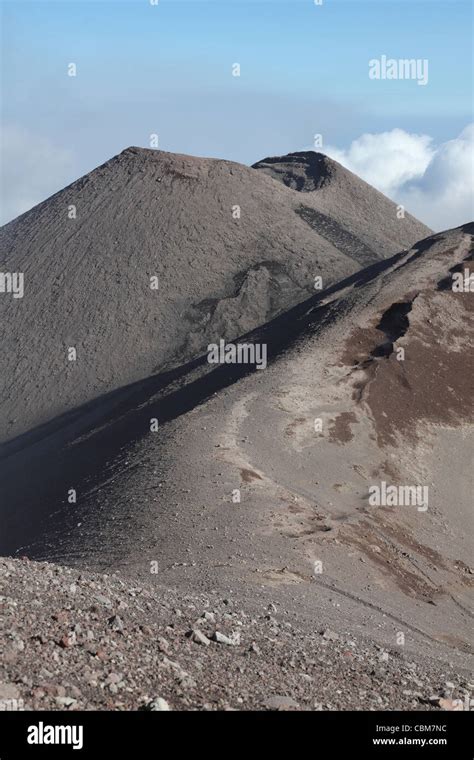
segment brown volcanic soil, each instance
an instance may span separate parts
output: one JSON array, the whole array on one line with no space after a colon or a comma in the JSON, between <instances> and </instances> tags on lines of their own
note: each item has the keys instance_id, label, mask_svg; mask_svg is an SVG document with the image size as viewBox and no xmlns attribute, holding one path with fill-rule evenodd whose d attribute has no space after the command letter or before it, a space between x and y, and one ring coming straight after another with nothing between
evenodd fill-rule
<instances>
[{"instance_id":1,"label":"brown volcanic soil","mask_svg":"<svg viewBox=\"0 0 474 760\"><path fill-rule=\"evenodd\" d=\"M0 294L1 319L0 386L0 441L4 441L94 398L200 354L211 338L236 338L314 293L314 278L322 275L325 287L362 267L394 253L430 233L428 229L411 217L398 221L395 204L327 158L324 163L334 174L318 191L302 194L249 167L227 161L203 159L131 147L0 230L0 271L25 273L25 294L22 300ZM76 347L77 361L68 361L67 348ZM159 276L159 290L149 288L152 276ZM241 207L241 219L232 217L235 205ZM75 205L77 218L69 218L70 207Z\"/></svg>"},{"instance_id":2,"label":"brown volcanic soil","mask_svg":"<svg viewBox=\"0 0 474 760\"><path fill-rule=\"evenodd\" d=\"M410 331L406 338L400 338L396 345L405 348L407 354L404 362L398 361L393 353L378 367L375 381L371 382L365 399L375 420L378 439L381 444L395 443L397 434L416 439L419 435L419 423L430 422L441 427L458 427L473 421L473 407L467 403L472 397L472 359L469 355L471 345L467 335L472 335L474 307L471 293L436 292L421 294L415 297L410 315Z\"/></svg>"}]
</instances>

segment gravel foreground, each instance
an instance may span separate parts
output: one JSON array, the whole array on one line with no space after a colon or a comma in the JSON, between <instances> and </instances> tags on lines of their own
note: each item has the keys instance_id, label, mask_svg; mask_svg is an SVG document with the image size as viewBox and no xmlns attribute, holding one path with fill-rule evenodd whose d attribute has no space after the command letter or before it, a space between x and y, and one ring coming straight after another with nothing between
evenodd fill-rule
<instances>
[{"instance_id":1,"label":"gravel foreground","mask_svg":"<svg viewBox=\"0 0 474 760\"><path fill-rule=\"evenodd\" d=\"M121 575L97 575L48 563L4 559L0 561L0 603L2 620L0 682L0 707L4 710L343 710L465 710L473 685L466 676L452 671L450 667L417 657L415 662L402 648L385 650L376 644L316 626L314 632L301 628L295 615L273 604L269 598L252 609L218 593L186 595L150 584L141 586Z\"/></svg>"}]
</instances>

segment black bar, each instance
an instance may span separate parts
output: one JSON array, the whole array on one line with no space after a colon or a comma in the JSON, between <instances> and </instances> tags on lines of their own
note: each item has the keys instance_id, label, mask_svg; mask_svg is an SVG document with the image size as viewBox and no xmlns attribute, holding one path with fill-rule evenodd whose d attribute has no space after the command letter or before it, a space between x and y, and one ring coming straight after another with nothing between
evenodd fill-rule
<instances>
[{"instance_id":1,"label":"black bar","mask_svg":"<svg viewBox=\"0 0 474 760\"><path fill-rule=\"evenodd\" d=\"M388 757L473 759L473 722L471 712L257 712L60 712L7 712L0 713L0 760L16 760L23 757L100 758L107 760L117 754L117 758L130 756L137 759L147 755L153 758L174 755L180 756L183 752L204 753L223 759L238 754L245 759L260 749L266 758L274 751L295 756L303 752L313 758L321 757L322 751L330 753L329 757ZM76 751L71 744L45 744L49 738L68 739L77 745ZM43 740L42 744L28 743L28 737L32 740ZM65 728L56 734L56 726Z\"/></svg>"}]
</instances>

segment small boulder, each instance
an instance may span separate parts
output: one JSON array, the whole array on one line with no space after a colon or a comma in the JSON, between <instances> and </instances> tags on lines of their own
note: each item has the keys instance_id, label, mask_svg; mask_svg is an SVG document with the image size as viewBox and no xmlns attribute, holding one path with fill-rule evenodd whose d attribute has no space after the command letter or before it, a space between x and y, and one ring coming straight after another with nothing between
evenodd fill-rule
<instances>
[{"instance_id":1,"label":"small boulder","mask_svg":"<svg viewBox=\"0 0 474 760\"><path fill-rule=\"evenodd\" d=\"M147 711L170 711L171 709L167 701L160 697L156 697L146 704L143 709Z\"/></svg>"}]
</instances>

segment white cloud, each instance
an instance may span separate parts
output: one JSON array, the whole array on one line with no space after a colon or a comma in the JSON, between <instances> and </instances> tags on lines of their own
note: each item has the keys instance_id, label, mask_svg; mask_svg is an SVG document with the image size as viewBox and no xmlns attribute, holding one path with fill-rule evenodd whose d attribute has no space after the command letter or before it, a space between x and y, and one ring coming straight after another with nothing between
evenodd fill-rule
<instances>
[{"instance_id":1,"label":"white cloud","mask_svg":"<svg viewBox=\"0 0 474 760\"><path fill-rule=\"evenodd\" d=\"M76 176L76 163L74 155L71 150L55 146L49 139L42 137L22 127L7 125L1 130L1 213L0 224L4 224L32 207L74 180Z\"/></svg>"},{"instance_id":2,"label":"white cloud","mask_svg":"<svg viewBox=\"0 0 474 760\"><path fill-rule=\"evenodd\" d=\"M432 138L426 135L411 134L399 129L377 134L364 134L353 142L347 150L329 147L325 152L397 202L405 206L409 212L437 231L460 225L472 220L474 216L473 187L474 153L474 123L464 129L458 137L438 146L434 146Z\"/></svg>"}]
</instances>

